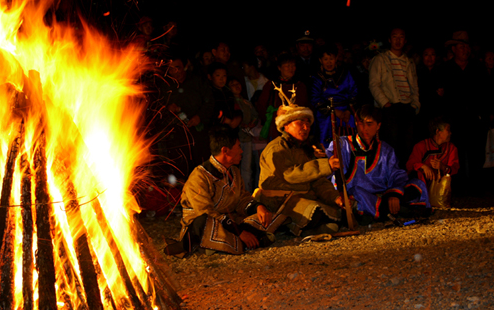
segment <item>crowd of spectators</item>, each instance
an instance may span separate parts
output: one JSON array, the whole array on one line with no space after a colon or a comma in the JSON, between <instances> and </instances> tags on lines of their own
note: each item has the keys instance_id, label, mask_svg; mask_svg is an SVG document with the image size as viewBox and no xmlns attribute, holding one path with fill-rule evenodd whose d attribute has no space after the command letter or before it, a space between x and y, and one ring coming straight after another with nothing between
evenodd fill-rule
<instances>
[{"instance_id":1,"label":"crowd of spectators","mask_svg":"<svg viewBox=\"0 0 494 310\"><path fill-rule=\"evenodd\" d=\"M493 119L494 80L492 70L494 66L494 51L485 46L473 49L467 31L454 31L448 41L424 45L421 50L409 46L420 46L421 41L408 44L406 28L390 27L387 42L355 42L351 45L312 36L307 30L283 49L269 50L265 44L245 44L241 54L231 54L229 39L213 41L201 50L191 51L183 42L175 23L166 25L168 33L161 40L149 41L149 19L142 19L138 26L142 33L136 41L151 62L160 67L142 77L148 90L150 133L156 139L154 150L157 160L154 164L154 175L161 180L169 180L169 176L185 181L195 166L199 165L210 157L207 131L214 125L225 124L238 129L243 155L240 167L247 191L252 192L258 187L260 155L266 144L280 135L275 124L276 111L282 103L282 96L300 106L306 106L313 110L315 118L311 133L322 148L327 148L333 136L329 108L335 106L338 135L350 135L355 132L355 109L369 103L382 108L383 116L379 138L394 147L400 166L405 169L415 143L436 136L439 128L429 134L429 123L440 116L448 126L452 144L457 146L459 157L459 168L455 166L453 170L458 173L453 182L455 193L482 194L488 175L483 167L487 134Z\"/></svg>"}]
</instances>

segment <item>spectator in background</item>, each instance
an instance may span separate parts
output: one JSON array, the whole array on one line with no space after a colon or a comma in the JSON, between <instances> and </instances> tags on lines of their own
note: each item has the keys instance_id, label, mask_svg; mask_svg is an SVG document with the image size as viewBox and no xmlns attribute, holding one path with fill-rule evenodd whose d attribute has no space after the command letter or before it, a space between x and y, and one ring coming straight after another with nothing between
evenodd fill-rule
<instances>
[{"instance_id":1,"label":"spectator in background","mask_svg":"<svg viewBox=\"0 0 494 310\"><path fill-rule=\"evenodd\" d=\"M307 29L302 37L298 38L295 45L296 51L296 59L297 73L298 79L304 83L309 90L311 82L311 76L317 72L319 67L319 62L317 58L313 53L314 49L314 39L310 35L310 33Z\"/></svg>"},{"instance_id":2,"label":"spectator in background","mask_svg":"<svg viewBox=\"0 0 494 310\"><path fill-rule=\"evenodd\" d=\"M247 99L246 87L244 77L244 73L241 67L236 61L232 61L231 58L230 46L226 43L222 41L217 41L212 45L211 52L215 60L213 61L221 63L225 65L229 76L233 76L237 78L241 82L242 86L242 96Z\"/></svg>"},{"instance_id":3,"label":"spectator in background","mask_svg":"<svg viewBox=\"0 0 494 310\"><path fill-rule=\"evenodd\" d=\"M264 86L269 80L261 73L257 69L257 59L254 55L250 57L247 57L242 60L242 68L245 74L244 81L247 88L247 99L252 102L256 102Z\"/></svg>"},{"instance_id":4,"label":"spectator in background","mask_svg":"<svg viewBox=\"0 0 494 310\"><path fill-rule=\"evenodd\" d=\"M354 112L351 106L355 101L357 94L356 84L348 70L343 65L337 66L338 47L334 44L329 44L321 48L320 52L319 61L321 65L321 69L313 79L311 94L311 101L313 110L316 111L315 117L317 126L319 130L319 141L327 148L333 136L330 110L329 108L331 104L329 99L332 98L335 106L336 126L338 131L337 135L352 135L355 131L355 125Z\"/></svg>"},{"instance_id":5,"label":"spectator in background","mask_svg":"<svg viewBox=\"0 0 494 310\"><path fill-rule=\"evenodd\" d=\"M276 83L276 87L281 87L285 96L290 98L294 95L296 95L294 103L299 106L307 106L308 102L307 89L304 83L297 79L296 73L297 69L296 58L286 53L278 56L278 64L279 76L271 82L265 84L260 97L256 105L259 116L264 127L261 137L270 141L279 136L280 134L276 128L274 120L276 114L276 110L282 105L282 101L278 92L274 87L272 82Z\"/></svg>"},{"instance_id":6,"label":"spectator in background","mask_svg":"<svg viewBox=\"0 0 494 310\"><path fill-rule=\"evenodd\" d=\"M419 92L417 81L416 68L412 60L403 52L406 42L406 38L405 31L400 28L393 28L389 35L390 49L375 56L370 63L369 72L369 87L377 105L383 109L381 136L380 138L390 144L394 149L399 162L400 167L404 168L409 155L413 146L413 127L415 116L420 111Z\"/></svg>"}]
</instances>

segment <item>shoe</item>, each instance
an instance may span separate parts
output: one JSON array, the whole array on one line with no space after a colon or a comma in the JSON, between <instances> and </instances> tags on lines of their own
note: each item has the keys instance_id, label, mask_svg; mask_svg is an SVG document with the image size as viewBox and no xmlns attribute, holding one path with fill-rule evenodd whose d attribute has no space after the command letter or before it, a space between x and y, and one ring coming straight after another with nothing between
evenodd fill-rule
<instances>
[{"instance_id":1,"label":"shoe","mask_svg":"<svg viewBox=\"0 0 494 310\"><path fill-rule=\"evenodd\" d=\"M338 224L334 223L326 223L321 225L316 229L316 233L319 235L320 234L330 234L338 232L339 228Z\"/></svg>"}]
</instances>

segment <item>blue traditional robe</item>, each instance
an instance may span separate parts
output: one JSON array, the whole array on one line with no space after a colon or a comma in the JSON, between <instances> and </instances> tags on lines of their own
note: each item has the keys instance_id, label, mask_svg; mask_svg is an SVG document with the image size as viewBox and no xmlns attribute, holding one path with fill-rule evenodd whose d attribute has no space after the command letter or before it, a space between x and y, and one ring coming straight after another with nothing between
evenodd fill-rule
<instances>
[{"instance_id":1,"label":"blue traditional robe","mask_svg":"<svg viewBox=\"0 0 494 310\"><path fill-rule=\"evenodd\" d=\"M390 197L399 197L401 205L417 205L430 208L428 196L425 184L421 181L417 179L408 180L407 172L399 167L393 148L385 142L374 140L369 147L365 143L358 135L350 136L340 137L341 152L343 160L345 177L349 196L353 196L357 203L357 207L360 214L367 213L375 218L379 218L379 208L382 202L387 200ZM405 189L411 186L418 190L412 192L417 194L405 201L404 198ZM333 141L325 151L329 158L333 155ZM333 175L332 181L335 185L335 179Z\"/></svg>"}]
</instances>

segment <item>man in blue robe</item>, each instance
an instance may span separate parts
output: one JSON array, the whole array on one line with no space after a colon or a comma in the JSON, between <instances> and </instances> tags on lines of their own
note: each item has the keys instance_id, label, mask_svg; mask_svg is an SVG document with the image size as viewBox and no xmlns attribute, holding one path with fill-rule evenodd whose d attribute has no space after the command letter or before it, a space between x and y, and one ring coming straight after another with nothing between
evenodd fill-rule
<instances>
[{"instance_id":1,"label":"man in blue robe","mask_svg":"<svg viewBox=\"0 0 494 310\"><path fill-rule=\"evenodd\" d=\"M371 217L376 220L382 220L387 219L388 214L404 216L425 216L430 214L431 209L425 185L422 181L415 179L409 180L405 170L398 167L398 162L393 148L385 142L379 140L378 133L381 123L381 110L371 105L364 105L357 113L357 134L350 136L340 137L340 144L345 177L349 196L353 196L357 203L357 214L367 218ZM329 157L333 155L333 141L325 151ZM336 179L333 175L333 184Z\"/></svg>"}]
</instances>

